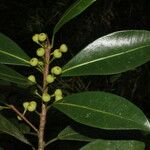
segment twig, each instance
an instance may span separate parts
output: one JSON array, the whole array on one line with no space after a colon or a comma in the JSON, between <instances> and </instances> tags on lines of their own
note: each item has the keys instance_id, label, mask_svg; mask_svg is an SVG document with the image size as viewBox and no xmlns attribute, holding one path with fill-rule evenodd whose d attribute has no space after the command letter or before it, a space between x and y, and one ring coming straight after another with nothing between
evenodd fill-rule
<instances>
[{"instance_id":1,"label":"twig","mask_svg":"<svg viewBox=\"0 0 150 150\"><path fill-rule=\"evenodd\" d=\"M38 144L38 150L44 150L45 144L44 137L44 133L46 121L47 108L46 104L45 104L42 102L40 117L39 133L38 136L39 139ZM48 88L46 80L46 78L49 73L49 69L50 55L51 48L50 43L48 38L47 41L47 47L45 49L45 58L44 56L45 66L43 72L43 93L47 93L48 92Z\"/></svg>"},{"instance_id":2,"label":"twig","mask_svg":"<svg viewBox=\"0 0 150 150\"><path fill-rule=\"evenodd\" d=\"M18 111L18 109L16 109L16 107L12 105L8 105L8 107L9 107L21 117L32 129L38 133L38 129L26 118L23 114Z\"/></svg>"}]
</instances>

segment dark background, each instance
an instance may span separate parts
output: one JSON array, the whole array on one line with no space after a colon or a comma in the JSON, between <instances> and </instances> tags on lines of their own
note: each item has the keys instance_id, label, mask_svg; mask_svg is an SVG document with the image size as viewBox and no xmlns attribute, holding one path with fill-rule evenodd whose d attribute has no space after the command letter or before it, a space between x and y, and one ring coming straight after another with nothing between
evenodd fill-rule
<instances>
[{"instance_id":1,"label":"dark background","mask_svg":"<svg viewBox=\"0 0 150 150\"><path fill-rule=\"evenodd\" d=\"M109 33L120 30L135 29L150 30L150 0L97 0L94 4L81 14L62 27L60 31L56 35L54 47L58 47L61 43L66 43L69 48L69 53L62 58L59 62L62 66L73 56L88 44L100 37ZM64 12L75 0L23 0L0 0L0 31L8 36L21 46L27 54L32 57L35 56L35 50L37 47L32 41L32 35L36 33L45 32L51 37L53 29L55 25ZM70 78L66 81L69 87L63 87L66 92L71 93L88 90L97 90L108 91L119 95L129 99L140 108L143 110L147 117L150 117L150 110L149 112L150 104L150 84L149 80L150 74L150 63L148 63L131 71L117 75L109 76L93 76L77 78ZM47 124L47 137L53 137L69 124L73 125L75 128L79 125L55 110L52 110L48 115L50 119ZM101 138L112 139L110 138L123 139L130 138L143 140L147 145L147 150L150 149L149 143L150 139L148 135L144 136L139 132L113 132L113 134L107 131L92 129L88 128L93 134L98 136ZM3 88L1 85L0 89L1 93L7 95L9 100L16 98L18 100L26 98L26 90L15 90L14 85L9 87ZM6 149L30 149L30 148L16 140L9 138L6 136L0 136L1 140L3 140L3 147ZM78 149L80 146L86 144L81 142L57 142L48 147L57 150ZM17 70L26 75L30 74L32 70L16 67ZM33 141L36 141L36 139L28 137ZM20 101L14 102L20 105ZM37 118L35 118L35 125L37 122ZM79 128L83 131L81 124ZM34 115L30 117L34 119Z\"/></svg>"}]
</instances>

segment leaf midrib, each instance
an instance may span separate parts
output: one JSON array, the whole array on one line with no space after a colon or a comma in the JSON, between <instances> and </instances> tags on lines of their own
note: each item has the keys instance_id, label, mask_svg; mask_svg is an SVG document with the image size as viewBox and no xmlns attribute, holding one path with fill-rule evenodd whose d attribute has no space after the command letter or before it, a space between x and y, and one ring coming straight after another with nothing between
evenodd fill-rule
<instances>
[{"instance_id":1,"label":"leaf midrib","mask_svg":"<svg viewBox=\"0 0 150 150\"><path fill-rule=\"evenodd\" d=\"M114 116L118 118L120 118L124 120L127 120L133 122L139 125L141 127L141 124L139 124L138 122L135 122L134 120L128 119L127 118L123 118L123 117L114 114L112 114L108 112L102 111L96 109L90 108L91 107L83 106L83 105L76 105L76 104L71 104L71 103L58 103L57 105L67 105L67 106L78 107L78 108L87 109L87 110L92 110L92 111L98 112L106 115ZM145 126L145 125L144 125ZM146 127L147 127L147 126ZM150 128L150 127L149 127ZM136 128L135 129L136 129ZM150 130L150 129L149 130Z\"/></svg>"},{"instance_id":2,"label":"leaf midrib","mask_svg":"<svg viewBox=\"0 0 150 150\"><path fill-rule=\"evenodd\" d=\"M98 61L104 60L110 58L114 58L112 57L118 56L132 52L137 50L143 48L150 46L150 44L146 45L132 49L128 51L114 54L115 55L111 55L104 57L100 58L90 61L82 63L78 65L76 65L67 69L63 70L62 73L62 74L68 71L72 70L76 68L90 64Z\"/></svg>"},{"instance_id":3,"label":"leaf midrib","mask_svg":"<svg viewBox=\"0 0 150 150\"><path fill-rule=\"evenodd\" d=\"M19 134L15 134L11 132L11 133L9 131L1 131L2 133L10 135L16 138L16 139L20 139L20 141L21 141L27 144L29 144L30 145L30 143L27 141L27 139L22 139L22 138L25 138L25 137L20 137L20 136L22 136L22 135L20 135L20 133ZM16 136L19 136L19 137L16 137ZM20 137L20 138L19 137ZM21 138L21 139L20 138Z\"/></svg>"},{"instance_id":4,"label":"leaf midrib","mask_svg":"<svg viewBox=\"0 0 150 150\"><path fill-rule=\"evenodd\" d=\"M60 20L56 26L54 30L54 35L57 32L57 30L59 30L58 28L59 28L59 25L65 17L66 18L66 16L71 12L72 9L73 9L80 4L80 0L69 10L64 15ZM92 1L93 3L95 0ZM70 7L72 7L70 6ZM77 15L77 14L76 14ZM75 15L74 15L75 16ZM55 31L56 30L56 31Z\"/></svg>"},{"instance_id":5,"label":"leaf midrib","mask_svg":"<svg viewBox=\"0 0 150 150\"><path fill-rule=\"evenodd\" d=\"M25 62L29 64L29 61L26 60L11 53L5 52L7 51L0 50L0 53L4 53L2 54L8 55L15 58Z\"/></svg>"},{"instance_id":6,"label":"leaf midrib","mask_svg":"<svg viewBox=\"0 0 150 150\"><path fill-rule=\"evenodd\" d=\"M60 20L56 26L56 27L55 31L54 29L55 33L54 31L54 35L57 31L56 30L55 32L56 28L58 30L57 28L59 28L59 25L62 21L68 14L68 12L69 14L72 9L70 9L70 10L65 13L67 14L64 14L64 15ZM72 8L73 8L79 4L80 0L79 1L79 2L75 4ZM70 5L70 7L71 7L71 6Z\"/></svg>"},{"instance_id":7,"label":"leaf midrib","mask_svg":"<svg viewBox=\"0 0 150 150\"><path fill-rule=\"evenodd\" d=\"M4 133L8 134L14 137L17 139L22 138L19 140L27 144L31 145L28 141L24 136L25 135L22 135L20 131L17 129L19 128L17 128L7 120L0 115L1 119L5 120L5 122L7 122L10 126L10 123L12 127L14 127L15 132L12 132L14 131L7 129L9 128L5 128L5 130L2 129L4 126L1 127L0 125L0 130L3 134ZM16 136L17 136L18 137L16 137Z\"/></svg>"},{"instance_id":8,"label":"leaf midrib","mask_svg":"<svg viewBox=\"0 0 150 150\"><path fill-rule=\"evenodd\" d=\"M24 81L28 81L23 78L19 77L11 76L7 74L1 73L0 71L0 75L3 75L7 77L16 79Z\"/></svg>"}]
</instances>

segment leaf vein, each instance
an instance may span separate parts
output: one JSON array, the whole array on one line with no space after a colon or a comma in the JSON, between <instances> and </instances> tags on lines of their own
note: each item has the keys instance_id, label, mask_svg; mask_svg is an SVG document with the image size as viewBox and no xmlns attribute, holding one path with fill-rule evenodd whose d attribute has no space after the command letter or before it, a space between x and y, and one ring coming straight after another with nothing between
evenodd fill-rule
<instances>
[{"instance_id":1,"label":"leaf vein","mask_svg":"<svg viewBox=\"0 0 150 150\"><path fill-rule=\"evenodd\" d=\"M6 55L8 55L15 58L25 62L28 63L30 62L28 61L27 61L24 59L10 53L2 51L1 49L0 52L1 53L2 53Z\"/></svg>"},{"instance_id":2,"label":"leaf vein","mask_svg":"<svg viewBox=\"0 0 150 150\"><path fill-rule=\"evenodd\" d=\"M133 122L137 124L139 124L140 127L142 125L140 124L137 122L136 122L133 120L126 118L124 118L118 115L112 114L108 112L103 111L96 109L95 109L88 107L80 105L80 106L75 104L67 103L59 103L56 105L65 105L69 106L76 107L84 109L87 109L88 111L88 109L96 112L100 112L100 113L108 115L118 117L116 118L121 118L121 119ZM145 126L149 128L150 128L150 126Z\"/></svg>"},{"instance_id":3,"label":"leaf vein","mask_svg":"<svg viewBox=\"0 0 150 150\"><path fill-rule=\"evenodd\" d=\"M99 61L104 60L110 58L114 58L112 57L118 56L132 52L137 51L135 50L139 49L150 46L150 44L147 45L146 45L136 48L132 49L128 51L119 53L112 55L100 58L90 61L79 64L69 68L62 71L62 73L64 73L68 71L72 70L79 67L84 66L88 64L89 64Z\"/></svg>"}]
</instances>

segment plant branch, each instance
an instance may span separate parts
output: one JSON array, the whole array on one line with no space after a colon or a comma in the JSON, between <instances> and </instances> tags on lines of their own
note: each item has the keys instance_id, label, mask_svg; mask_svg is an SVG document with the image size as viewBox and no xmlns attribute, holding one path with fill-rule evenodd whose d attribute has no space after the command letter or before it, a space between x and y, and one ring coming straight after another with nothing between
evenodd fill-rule
<instances>
[{"instance_id":1,"label":"plant branch","mask_svg":"<svg viewBox=\"0 0 150 150\"><path fill-rule=\"evenodd\" d=\"M39 139L38 144L38 150L44 150L45 144L44 137L44 133L46 121L47 108L46 104L42 102L40 117L39 133L38 136ZM46 80L46 78L49 73L49 69L50 55L51 48L50 43L48 38L47 41L47 45L45 49L45 56L44 58L45 64L43 72L43 93L47 93L48 92L48 88Z\"/></svg>"},{"instance_id":2,"label":"plant branch","mask_svg":"<svg viewBox=\"0 0 150 150\"><path fill-rule=\"evenodd\" d=\"M16 111L17 115L19 115L31 128L38 133L38 129L26 118L23 114L18 111L16 107L12 105L8 105L8 108L9 106L11 110L12 109L15 113Z\"/></svg>"}]
</instances>

